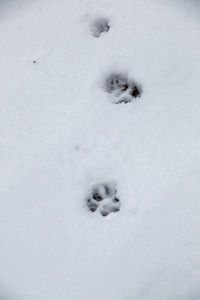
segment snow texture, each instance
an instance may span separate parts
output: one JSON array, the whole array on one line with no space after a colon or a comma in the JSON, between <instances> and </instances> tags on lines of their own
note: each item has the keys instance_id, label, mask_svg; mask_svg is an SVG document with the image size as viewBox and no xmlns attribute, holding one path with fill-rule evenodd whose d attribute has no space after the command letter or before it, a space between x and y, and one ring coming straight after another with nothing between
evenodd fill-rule
<instances>
[{"instance_id":1,"label":"snow texture","mask_svg":"<svg viewBox=\"0 0 200 300\"><path fill-rule=\"evenodd\" d=\"M200 73L200 8L199 1L173 0L72 0L1 0L0 8L0 160L0 300L200 300L199 280L200 276L200 154L200 87L199 83ZM94 214L88 210L85 200L88 194L95 185L110 182L116 183L117 196L121 204L120 211L103 217L98 209ZM110 74L122 75L142 88L141 97L130 103L114 105L116 99L114 93L106 91L105 83ZM107 20L109 28L103 25L94 20Z\"/></svg>"}]
</instances>

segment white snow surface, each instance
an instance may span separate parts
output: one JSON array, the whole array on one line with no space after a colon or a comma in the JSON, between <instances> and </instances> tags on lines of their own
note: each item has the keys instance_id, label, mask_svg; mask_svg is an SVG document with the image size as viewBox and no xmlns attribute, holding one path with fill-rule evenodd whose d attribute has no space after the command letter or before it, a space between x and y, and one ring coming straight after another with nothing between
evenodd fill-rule
<instances>
[{"instance_id":1,"label":"white snow surface","mask_svg":"<svg viewBox=\"0 0 200 300\"><path fill-rule=\"evenodd\" d=\"M200 98L200 19L200 6L198 1L154 0L33 0L0 0L0 7L0 244L0 300L200 300ZM85 198L92 185L104 181L116 181L121 205L120 212L105 217L88 211L85 206ZM143 95L133 103L114 105L105 89L104 80L112 72L124 73L143 86ZM110 30L96 39L91 32L91 25L94 20L101 17L109 20Z\"/></svg>"}]
</instances>

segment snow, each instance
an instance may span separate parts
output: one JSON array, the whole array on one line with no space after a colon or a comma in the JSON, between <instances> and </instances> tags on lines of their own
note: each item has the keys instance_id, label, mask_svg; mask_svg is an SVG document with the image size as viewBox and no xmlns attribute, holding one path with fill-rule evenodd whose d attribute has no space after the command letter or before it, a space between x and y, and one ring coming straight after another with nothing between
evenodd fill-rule
<instances>
[{"instance_id":1,"label":"snow","mask_svg":"<svg viewBox=\"0 0 200 300\"><path fill-rule=\"evenodd\" d=\"M145 0L76 0L72 1L34 0L2 0L0 4L0 35L1 39L0 56L0 180L0 300L66 300L134 300L198 300L200 296L199 284L200 274L200 219L199 214L200 146L199 133L200 125L199 78L200 74L199 1ZM116 183L121 204L120 212L105 217L88 211L85 206L85 197L93 185L109 181ZM105 88L105 79L112 73L123 74L142 85L143 95L132 103L113 104ZM110 30L97 37L92 36L91 24L101 19L109 21Z\"/></svg>"}]
</instances>

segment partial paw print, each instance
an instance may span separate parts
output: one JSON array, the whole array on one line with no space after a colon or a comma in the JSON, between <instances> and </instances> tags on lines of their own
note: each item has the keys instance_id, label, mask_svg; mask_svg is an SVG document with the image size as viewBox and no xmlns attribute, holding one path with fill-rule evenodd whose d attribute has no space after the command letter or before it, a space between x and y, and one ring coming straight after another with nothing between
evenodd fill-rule
<instances>
[{"instance_id":1,"label":"partial paw print","mask_svg":"<svg viewBox=\"0 0 200 300\"><path fill-rule=\"evenodd\" d=\"M97 38L99 38L100 37L102 33L108 32L110 29L110 27L109 20L105 18L96 18L90 25L90 29L93 36Z\"/></svg>"},{"instance_id":2,"label":"partial paw print","mask_svg":"<svg viewBox=\"0 0 200 300\"><path fill-rule=\"evenodd\" d=\"M86 204L90 212L99 212L103 217L107 216L111 213L115 213L119 211L121 206L120 200L117 196L117 192L116 185L113 183L108 182L104 183L100 183L93 186L90 191L86 200Z\"/></svg>"},{"instance_id":3,"label":"partial paw print","mask_svg":"<svg viewBox=\"0 0 200 300\"><path fill-rule=\"evenodd\" d=\"M136 98L141 97L142 91L142 90L141 86L134 81L130 79L125 75L121 74L113 73L106 78L105 83L105 89L107 93L111 94L113 102L114 103L116 104L133 102Z\"/></svg>"}]
</instances>

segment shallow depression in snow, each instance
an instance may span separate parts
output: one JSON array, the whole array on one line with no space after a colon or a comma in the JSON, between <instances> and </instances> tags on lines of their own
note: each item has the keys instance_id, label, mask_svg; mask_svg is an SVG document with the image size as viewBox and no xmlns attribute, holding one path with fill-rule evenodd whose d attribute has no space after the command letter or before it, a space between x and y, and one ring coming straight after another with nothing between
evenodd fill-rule
<instances>
[{"instance_id":1,"label":"shallow depression in snow","mask_svg":"<svg viewBox=\"0 0 200 300\"><path fill-rule=\"evenodd\" d=\"M86 204L90 212L100 212L101 215L105 217L111 213L114 213L119 211L121 206L120 200L117 196L117 188L115 183L111 182L105 182L103 183L95 184L91 189L86 199Z\"/></svg>"},{"instance_id":2,"label":"shallow depression in snow","mask_svg":"<svg viewBox=\"0 0 200 300\"><path fill-rule=\"evenodd\" d=\"M103 32L104 33L105 33L109 31L110 29L110 23L108 19L100 17L97 18L91 22L90 27L91 32L94 37L99 38Z\"/></svg>"},{"instance_id":3,"label":"shallow depression in snow","mask_svg":"<svg viewBox=\"0 0 200 300\"><path fill-rule=\"evenodd\" d=\"M141 97L142 91L142 90L141 86L134 81L130 79L124 74L120 74L112 73L106 78L105 83L105 90L112 95L113 101L113 103L117 104L124 103L132 102L134 100L139 97Z\"/></svg>"}]
</instances>

